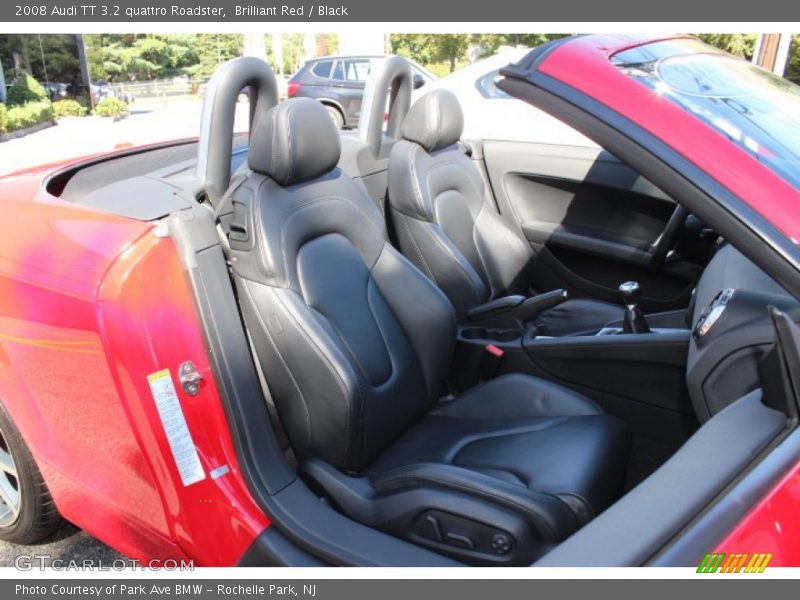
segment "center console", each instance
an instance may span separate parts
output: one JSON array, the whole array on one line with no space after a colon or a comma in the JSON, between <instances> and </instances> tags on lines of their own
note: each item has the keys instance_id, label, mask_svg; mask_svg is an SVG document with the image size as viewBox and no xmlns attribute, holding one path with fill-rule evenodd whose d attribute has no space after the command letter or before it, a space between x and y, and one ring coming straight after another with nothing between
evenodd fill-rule
<instances>
[{"instance_id":1,"label":"center console","mask_svg":"<svg viewBox=\"0 0 800 600\"><path fill-rule=\"evenodd\" d=\"M666 443L682 442L698 425L686 388L687 355L691 333L686 323L686 310L643 316L638 307L639 285L629 281L619 287L626 310L624 319L617 323L608 323L589 334L556 337L540 335L535 326L529 324L521 327L503 326L503 320L489 325L468 323L459 328L454 368L450 380L457 389L464 389L482 380L508 373L526 373L567 385L592 398L608 412L624 418L641 434Z\"/></svg>"}]
</instances>

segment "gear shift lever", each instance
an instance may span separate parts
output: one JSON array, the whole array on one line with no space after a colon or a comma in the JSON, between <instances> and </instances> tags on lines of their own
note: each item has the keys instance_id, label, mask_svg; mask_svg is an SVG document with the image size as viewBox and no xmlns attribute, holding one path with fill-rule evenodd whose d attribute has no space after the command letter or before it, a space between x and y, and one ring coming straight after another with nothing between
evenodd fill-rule
<instances>
[{"instance_id":1,"label":"gear shift lever","mask_svg":"<svg viewBox=\"0 0 800 600\"><path fill-rule=\"evenodd\" d=\"M621 284L618 288L622 296L623 302L626 308L623 324L623 333L648 333L650 329L638 304L641 297L641 289L639 283L635 281L629 281Z\"/></svg>"}]
</instances>

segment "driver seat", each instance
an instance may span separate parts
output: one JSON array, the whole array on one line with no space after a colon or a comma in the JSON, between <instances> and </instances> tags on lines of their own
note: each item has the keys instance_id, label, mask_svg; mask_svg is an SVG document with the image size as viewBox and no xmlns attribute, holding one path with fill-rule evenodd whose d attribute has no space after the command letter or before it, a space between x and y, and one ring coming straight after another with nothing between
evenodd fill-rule
<instances>
[{"instance_id":1,"label":"driver seat","mask_svg":"<svg viewBox=\"0 0 800 600\"><path fill-rule=\"evenodd\" d=\"M232 196L233 212L230 234L231 261L244 319L283 426L298 458L300 474L312 488L352 519L472 564L527 565L585 524L618 497L626 474L630 439L624 425L587 398L555 384L525 375L506 375L486 382L452 399L440 401L453 354L456 331L455 312L444 294L387 242L383 218L365 190L337 168L340 153L339 136L323 107L313 99L291 99L255 118L248 159L252 172Z\"/></svg>"},{"instance_id":2,"label":"driver seat","mask_svg":"<svg viewBox=\"0 0 800 600\"><path fill-rule=\"evenodd\" d=\"M442 289L454 305L461 320L483 305L507 296L532 296L532 270L536 258L529 242L485 200L483 179L478 170L458 145L463 129L463 116L457 97L450 90L437 89L421 97L410 109L403 123L402 138L392 147L388 170L388 193L392 219L401 251L423 272ZM622 306L592 299L574 298L551 307L547 300L532 321L540 334L555 336L594 333L606 325L623 320L624 310Z\"/></svg>"}]
</instances>

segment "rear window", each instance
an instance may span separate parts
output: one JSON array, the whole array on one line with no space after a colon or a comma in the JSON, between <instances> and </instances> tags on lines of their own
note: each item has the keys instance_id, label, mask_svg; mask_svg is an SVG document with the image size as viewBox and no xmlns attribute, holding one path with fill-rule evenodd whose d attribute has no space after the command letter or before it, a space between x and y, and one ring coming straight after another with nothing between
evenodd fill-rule
<instances>
[{"instance_id":1,"label":"rear window","mask_svg":"<svg viewBox=\"0 0 800 600\"><path fill-rule=\"evenodd\" d=\"M320 61L313 66L311 70L313 74L319 77L325 78L329 78L330 76L332 61Z\"/></svg>"},{"instance_id":2,"label":"rear window","mask_svg":"<svg viewBox=\"0 0 800 600\"><path fill-rule=\"evenodd\" d=\"M645 85L661 97L667 98L721 134L763 163L796 188L800 189L800 87L750 63L715 50L696 40L674 40L649 44L624 51L611 58L614 64L624 73Z\"/></svg>"}]
</instances>

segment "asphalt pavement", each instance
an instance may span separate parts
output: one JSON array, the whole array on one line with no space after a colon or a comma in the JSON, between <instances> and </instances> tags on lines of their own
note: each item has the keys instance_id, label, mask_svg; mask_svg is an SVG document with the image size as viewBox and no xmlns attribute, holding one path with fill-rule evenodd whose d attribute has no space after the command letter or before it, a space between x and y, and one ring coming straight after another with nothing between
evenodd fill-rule
<instances>
[{"instance_id":1,"label":"asphalt pavement","mask_svg":"<svg viewBox=\"0 0 800 600\"><path fill-rule=\"evenodd\" d=\"M16 545L0 541L0 567L13 567L18 562L22 566L29 561L27 557L36 556L35 562L57 559L62 560L64 565L74 560L79 565L89 559L95 566L101 562L106 565L123 558L122 555L70 524L65 524L52 535L36 545Z\"/></svg>"}]
</instances>

